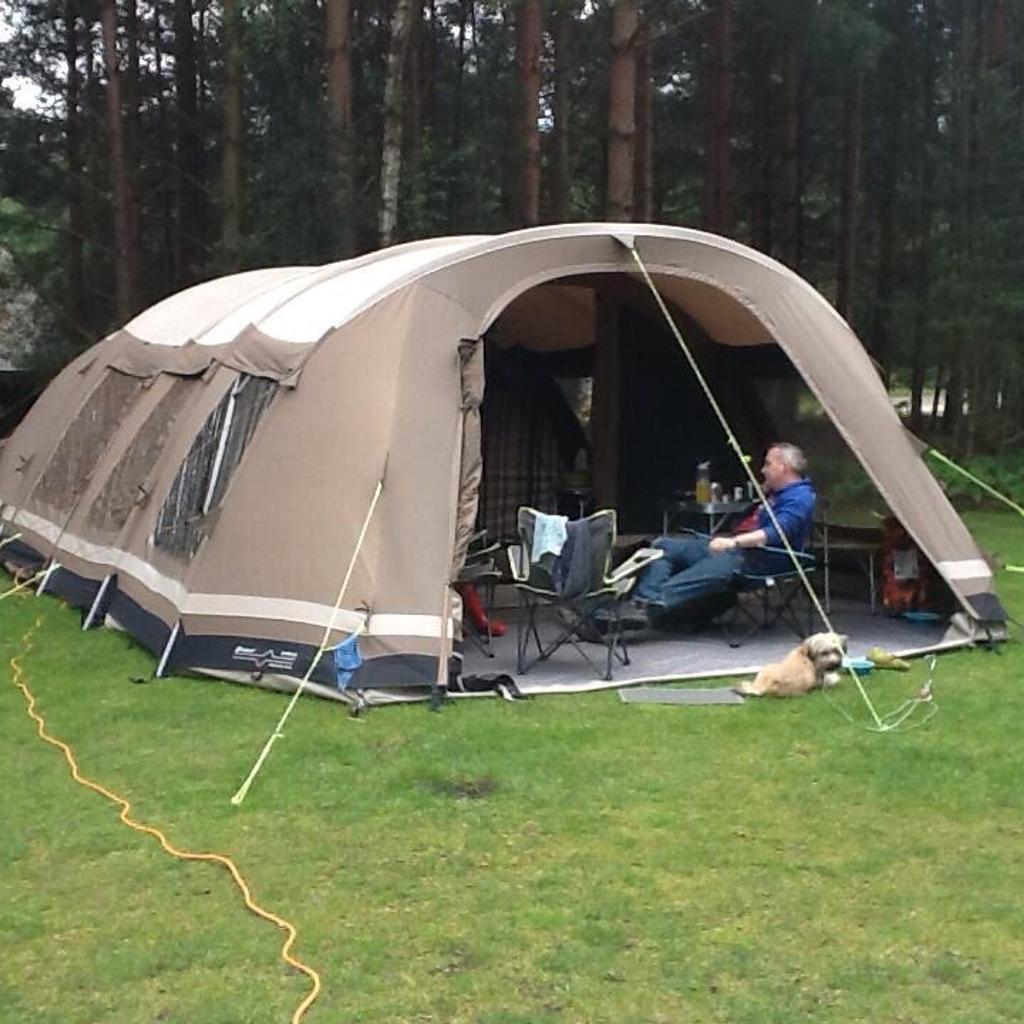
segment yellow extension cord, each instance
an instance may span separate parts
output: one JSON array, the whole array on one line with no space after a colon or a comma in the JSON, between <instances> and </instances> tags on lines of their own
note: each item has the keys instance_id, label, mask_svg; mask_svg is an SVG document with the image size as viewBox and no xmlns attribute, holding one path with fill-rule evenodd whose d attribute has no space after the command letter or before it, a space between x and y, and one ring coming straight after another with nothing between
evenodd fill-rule
<instances>
[{"instance_id":1,"label":"yellow extension cord","mask_svg":"<svg viewBox=\"0 0 1024 1024\"><path fill-rule=\"evenodd\" d=\"M320 993L321 983L317 972L291 955L290 950L297 937L297 930L290 922L259 906L252 898L249 887L232 859L218 853L200 853L176 849L159 829L136 821L130 816L131 806L129 801L81 774L71 748L65 743L47 733L44 719L35 711L35 698L27 684L21 660L32 649L32 636L43 622L40 616L21 639L21 652L10 660L13 685L20 689L27 703L27 712L36 723L39 737L63 751L75 781L121 806L120 820L128 827L155 837L167 853L184 860L213 862L224 866L230 873L241 892L247 909L259 917L272 923L287 932L288 936L281 949L281 956L284 961L306 975L312 982L312 989L295 1011L291 1019L292 1024L298 1024Z\"/></svg>"}]
</instances>

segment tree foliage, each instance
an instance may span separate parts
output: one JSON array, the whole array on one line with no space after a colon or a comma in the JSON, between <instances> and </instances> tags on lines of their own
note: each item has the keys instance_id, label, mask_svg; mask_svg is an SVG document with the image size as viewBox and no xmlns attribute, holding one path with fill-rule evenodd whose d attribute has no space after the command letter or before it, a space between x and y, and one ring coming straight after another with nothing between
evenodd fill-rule
<instances>
[{"instance_id":1,"label":"tree foliage","mask_svg":"<svg viewBox=\"0 0 1024 1024\"><path fill-rule=\"evenodd\" d=\"M547 0L541 5L539 218L602 219L609 210L649 209L654 220L685 225L723 224L732 236L789 263L842 308L891 379L913 388L913 427L948 434L958 447L994 450L1016 442L1024 428L1024 281L1024 7L1004 0L672 0ZM120 187L132 205L134 309L216 273L261 265L322 262L379 246L382 187L398 186L394 239L513 229L535 216L535 144L521 118L536 87L516 53L536 0L409 0L408 42L396 52L391 35L399 0L353 0L330 10L348 26L350 74L351 118L331 95L327 0L116 0L117 60L127 173ZM115 175L102 35L99 0L0 0L0 23L10 27L0 67L0 230L11 264L53 318L47 345L83 344L116 326L125 278L117 256L129 243L115 231ZM639 46L627 69L613 58L613 28L633 5L639 6ZM16 110L10 85L31 81L43 97L34 110ZM401 95L386 105L389 54L402 53ZM635 94L636 118L609 106ZM238 74L241 78L241 132L237 128ZM633 125L627 144L618 125ZM625 73L639 78L623 92Z\"/></svg>"}]
</instances>

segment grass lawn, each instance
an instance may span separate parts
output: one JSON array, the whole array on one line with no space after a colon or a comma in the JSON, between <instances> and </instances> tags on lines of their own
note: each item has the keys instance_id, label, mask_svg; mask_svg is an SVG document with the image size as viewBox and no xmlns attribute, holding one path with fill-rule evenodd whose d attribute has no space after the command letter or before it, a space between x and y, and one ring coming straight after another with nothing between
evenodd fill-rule
<instances>
[{"instance_id":1,"label":"grass lawn","mask_svg":"<svg viewBox=\"0 0 1024 1024\"><path fill-rule=\"evenodd\" d=\"M625 706L614 692L522 702L469 700L432 714L422 706L382 708L357 721L328 703L304 698L241 809L228 803L283 709L284 697L222 683L178 678L136 684L153 670L150 657L112 631L78 632L78 616L51 599L13 598L0 603L0 647L5 667L37 615L43 620L23 667L51 731L72 745L85 774L128 796L141 820L160 825L179 846L230 853L263 905L296 923L296 954L320 973L325 989L306 1017L309 1022L465 1022L469 1024L773 1022L1012 1022L1024 1020L1024 806L1020 741L1024 647L1015 641L996 654L973 650L941 658L935 677L939 714L920 729L884 737L850 725L834 704L867 723L868 716L848 683L834 696L723 707ZM8 674L0 693L0 1021L38 1024L286 1022L309 988L306 979L280 962L278 930L247 913L223 869L178 861L118 822L114 806L72 782L60 752L40 741ZM971 517L982 543L1012 563L1024 564L1024 522L988 512ZM921 685L925 666L909 674L875 673L867 683L881 711L889 711ZM1012 612L1024 617L1024 576L1001 573L999 590Z\"/></svg>"}]
</instances>

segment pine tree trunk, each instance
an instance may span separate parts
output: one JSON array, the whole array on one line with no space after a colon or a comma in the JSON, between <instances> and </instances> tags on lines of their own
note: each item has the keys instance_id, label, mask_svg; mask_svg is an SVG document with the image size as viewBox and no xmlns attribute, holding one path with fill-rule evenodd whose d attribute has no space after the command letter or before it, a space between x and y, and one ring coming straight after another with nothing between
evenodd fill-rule
<instances>
[{"instance_id":1,"label":"pine tree trunk","mask_svg":"<svg viewBox=\"0 0 1024 1024\"><path fill-rule=\"evenodd\" d=\"M553 221L557 223L565 222L569 217L569 195L570 191L569 170L569 82L571 62L571 28L574 16L568 0L559 0L555 7L552 33L553 43L554 77L552 106L553 124L553 135L551 161L551 213Z\"/></svg>"},{"instance_id":2,"label":"pine tree trunk","mask_svg":"<svg viewBox=\"0 0 1024 1024\"><path fill-rule=\"evenodd\" d=\"M542 33L540 0L522 0L516 9L515 23L516 37L516 60L519 98L515 129L520 159L517 220L521 226L532 226L538 224L540 217L540 184L541 180L540 137L538 124L541 78L540 66Z\"/></svg>"},{"instance_id":3,"label":"pine tree trunk","mask_svg":"<svg viewBox=\"0 0 1024 1024\"><path fill-rule=\"evenodd\" d=\"M454 232L459 222L458 212L465 206L466 194L465 170L462 149L462 143L464 112L464 95L466 56L467 23L474 0L459 0L456 42L456 77L453 118L452 144L455 172L455 183L449 188L448 199L448 233Z\"/></svg>"},{"instance_id":4,"label":"pine tree trunk","mask_svg":"<svg viewBox=\"0 0 1024 1024\"><path fill-rule=\"evenodd\" d=\"M222 247L224 267L231 272L239 269L241 253L243 116L242 51L242 14L238 0L224 0L223 13L224 55L224 94L222 174Z\"/></svg>"},{"instance_id":5,"label":"pine tree trunk","mask_svg":"<svg viewBox=\"0 0 1024 1024\"><path fill-rule=\"evenodd\" d=\"M334 161L334 213L336 218L339 255L346 258L355 252L355 239L353 99L351 41L352 29L352 11L351 0L326 0L326 65L328 112Z\"/></svg>"},{"instance_id":6,"label":"pine tree trunk","mask_svg":"<svg viewBox=\"0 0 1024 1024\"><path fill-rule=\"evenodd\" d=\"M774 128L773 83L772 71L774 63L772 52L766 48L756 54L757 62L752 75L754 93L751 99L754 120L752 132L752 161L755 178L753 190L752 233L753 246L770 256L773 248L773 203L775 183L773 146Z\"/></svg>"},{"instance_id":7,"label":"pine tree trunk","mask_svg":"<svg viewBox=\"0 0 1024 1024\"><path fill-rule=\"evenodd\" d=\"M924 151L917 154L918 202L914 296L915 302L914 329L911 363L911 405L910 430L919 434L924 428L923 403L932 317L931 289L935 178L935 163L930 150L936 139L935 127L938 97L936 78L937 57L943 26L937 11L933 6L926 14L922 106L923 122L926 126Z\"/></svg>"},{"instance_id":8,"label":"pine tree trunk","mask_svg":"<svg viewBox=\"0 0 1024 1024\"><path fill-rule=\"evenodd\" d=\"M800 158L800 84L802 70L802 58L798 42L789 42L783 57L782 86L783 99L782 122L782 166L781 171L783 196L781 234L779 249L781 259L794 269L799 268L801 253L801 218L802 196Z\"/></svg>"},{"instance_id":9,"label":"pine tree trunk","mask_svg":"<svg viewBox=\"0 0 1024 1024\"><path fill-rule=\"evenodd\" d=\"M168 109L168 100L165 88L164 57L162 34L161 5L157 2L153 7L153 39L155 82L157 110L157 154L164 166L169 168L175 166L171 119ZM176 242L174 189L165 185L159 189L159 210L160 214L159 231L160 243L158 247L161 273L161 292L169 291L176 286Z\"/></svg>"},{"instance_id":10,"label":"pine tree trunk","mask_svg":"<svg viewBox=\"0 0 1024 1024\"><path fill-rule=\"evenodd\" d=\"M126 167L132 201L129 226L132 233L131 245L140 263L136 278L140 276L141 268L140 185L139 180L140 153L139 104L140 61L139 50L139 27L136 0L120 0L125 19L125 39L126 71L123 78L123 111Z\"/></svg>"},{"instance_id":11,"label":"pine tree trunk","mask_svg":"<svg viewBox=\"0 0 1024 1024\"><path fill-rule=\"evenodd\" d=\"M380 246L387 246L393 243L397 229L402 149L403 103L403 80L412 4L412 0L396 0L391 23L391 36L387 61L384 95L384 120L381 165L380 200L378 222Z\"/></svg>"},{"instance_id":12,"label":"pine tree trunk","mask_svg":"<svg viewBox=\"0 0 1024 1024\"><path fill-rule=\"evenodd\" d=\"M107 131L114 205L114 229L117 291L116 296L117 317L120 324L127 322L138 309L136 285L138 266L138 256L133 244L132 216L133 202L126 159L122 111L121 78L118 62L117 43L117 17L115 0L102 0L100 12L103 38L104 67L106 80Z\"/></svg>"},{"instance_id":13,"label":"pine tree trunk","mask_svg":"<svg viewBox=\"0 0 1024 1024\"><path fill-rule=\"evenodd\" d=\"M422 0L414 0L411 16L410 33L407 49L407 64L405 72L405 116L404 143L407 187L406 191L410 204L410 215L407 219L414 234L420 223L420 214L423 207L420 178L422 169L424 120L424 100L426 85L423 75L423 39L425 30Z\"/></svg>"},{"instance_id":14,"label":"pine tree trunk","mask_svg":"<svg viewBox=\"0 0 1024 1024\"><path fill-rule=\"evenodd\" d=\"M80 105L81 77L78 65L78 0L65 0L64 49L66 68L65 107L65 156L67 164L68 237L67 292L67 318L76 336L81 340L89 336L85 318L84 267L85 224L84 222L82 178L84 170L82 153L81 112Z\"/></svg>"},{"instance_id":15,"label":"pine tree trunk","mask_svg":"<svg viewBox=\"0 0 1024 1024\"><path fill-rule=\"evenodd\" d=\"M638 22L638 0L615 0L612 14L611 59L609 85L607 189L606 214L609 221L629 221L633 219L634 185L633 174L635 137L636 37Z\"/></svg>"},{"instance_id":16,"label":"pine tree trunk","mask_svg":"<svg viewBox=\"0 0 1024 1024\"><path fill-rule=\"evenodd\" d=\"M192 21L192 0L174 0L177 173L177 222L176 257L178 285L191 284L200 276L204 217L204 198L202 192L202 155L196 82L195 43Z\"/></svg>"},{"instance_id":17,"label":"pine tree trunk","mask_svg":"<svg viewBox=\"0 0 1024 1024\"><path fill-rule=\"evenodd\" d=\"M857 73L848 85L844 103L843 122L843 177L840 212L839 255L836 307L839 313L847 320L851 320L851 306L855 267L857 207L860 187L861 118L862 114L863 74Z\"/></svg>"},{"instance_id":18,"label":"pine tree trunk","mask_svg":"<svg viewBox=\"0 0 1024 1024\"><path fill-rule=\"evenodd\" d=\"M635 189L634 216L637 221L647 223L654 221L654 204L653 89L650 35L648 16L644 15L639 22L637 36L637 74L635 119L636 123L636 138L634 175Z\"/></svg>"},{"instance_id":19,"label":"pine tree trunk","mask_svg":"<svg viewBox=\"0 0 1024 1024\"><path fill-rule=\"evenodd\" d=\"M713 26L709 145L705 172L707 176L705 222L709 230L724 234L730 233L732 228L731 195L731 131L733 80L732 57L732 0L718 0Z\"/></svg>"},{"instance_id":20,"label":"pine tree trunk","mask_svg":"<svg viewBox=\"0 0 1024 1024\"><path fill-rule=\"evenodd\" d=\"M87 330L103 329L109 324L110 312L99 300L111 294L112 289L98 260L89 258L101 239L107 238L110 205L105 198L111 191L109 172L100 153L110 148L105 132L107 98L103 84L102 53L102 27L98 20L99 10L91 5L83 5L79 11L82 26L80 50L83 76L80 100L82 115L80 122L83 161L82 234L85 242L84 285L84 300Z\"/></svg>"},{"instance_id":21,"label":"pine tree trunk","mask_svg":"<svg viewBox=\"0 0 1024 1024\"><path fill-rule=\"evenodd\" d=\"M436 80L438 64L438 32L436 0L426 0L425 36L421 41L421 61L422 85L424 95L425 119L428 123L435 125L438 123L436 100L437 95Z\"/></svg>"}]
</instances>

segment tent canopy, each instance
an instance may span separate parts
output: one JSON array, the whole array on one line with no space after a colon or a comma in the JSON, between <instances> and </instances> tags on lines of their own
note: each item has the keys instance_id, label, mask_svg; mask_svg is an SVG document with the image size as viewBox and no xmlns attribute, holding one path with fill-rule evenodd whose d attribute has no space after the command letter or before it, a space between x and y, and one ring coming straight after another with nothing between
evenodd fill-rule
<instances>
[{"instance_id":1,"label":"tent canopy","mask_svg":"<svg viewBox=\"0 0 1024 1024\"><path fill-rule=\"evenodd\" d=\"M195 668L226 675L268 672L287 678L303 676L326 633L330 644L359 629L362 661L350 683L363 689L429 685L450 668L453 626L449 585L475 521L481 474L479 412L484 383L482 337L496 324L508 343L563 350L596 344L607 327L600 282L636 275L635 247L669 306L715 344L734 347L778 345L802 377L889 505L948 584L969 620L1003 619L984 558L905 433L864 348L823 297L786 267L738 243L697 231L656 225L570 224L515 232L414 242L327 266L255 270L204 283L163 300L81 355L52 382L0 454L0 521L6 534L22 534L4 552L56 566L45 585L86 609L93 622L108 616L153 650L162 669ZM313 675L325 693L337 693L335 667L327 657Z\"/></svg>"}]
</instances>

